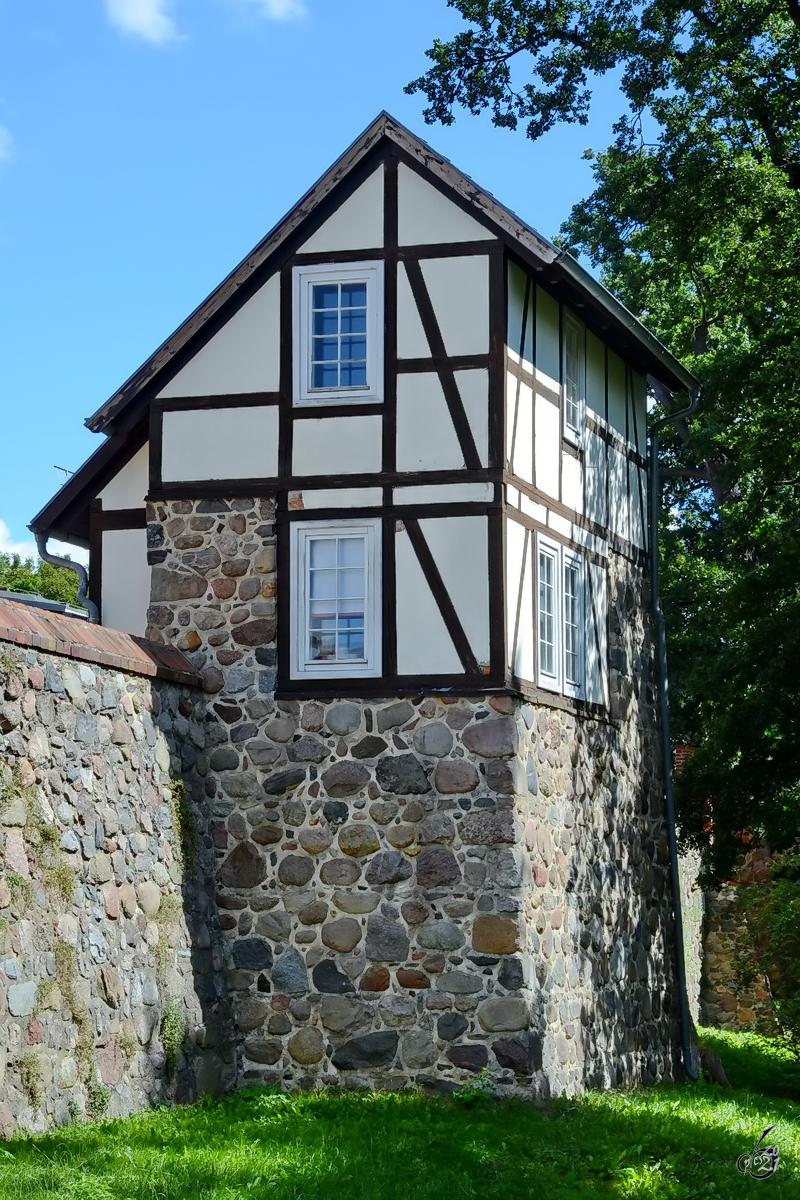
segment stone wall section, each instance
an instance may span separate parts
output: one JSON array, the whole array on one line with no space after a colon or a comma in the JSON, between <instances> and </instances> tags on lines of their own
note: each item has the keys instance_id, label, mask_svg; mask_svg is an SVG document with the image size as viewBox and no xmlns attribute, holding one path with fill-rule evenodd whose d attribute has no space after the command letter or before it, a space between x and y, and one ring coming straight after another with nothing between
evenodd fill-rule
<instances>
[{"instance_id":1,"label":"stone wall section","mask_svg":"<svg viewBox=\"0 0 800 1200\"><path fill-rule=\"evenodd\" d=\"M745 854L737 866L730 883L705 893L705 917L703 933L703 961L701 1003L702 1024L738 1031L756 1031L772 1037L779 1031L767 977L757 977L748 989L740 988L736 976L736 936L739 931L738 918L733 909L736 885L758 879L769 871L771 858L768 846L757 846Z\"/></svg>"},{"instance_id":2,"label":"stone wall section","mask_svg":"<svg viewBox=\"0 0 800 1200\"><path fill-rule=\"evenodd\" d=\"M394 1085L409 1081L444 1091L486 1065L501 1086L536 1095L572 1093L589 1084L636 1082L672 1074L674 1030L665 845L656 775L652 668L638 573L615 558L611 582L610 659L614 722L583 718L506 696L441 696L305 702L275 700L276 557L273 503L269 498L164 502L150 508L148 532L153 579L148 635L184 651L205 680L206 710L182 762L189 796L215 858L216 902L233 1014L239 1083Z\"/></svg>"},{"instance_id":3,"label":"stone wall section","mask_svg":"<svg viewBox=\"0 0 800 1200\"><path fill-rule=\"evenodd\" d=\"M184 759L198 734L190 719L197 691L71 659L0 643L0 1137L19 1127L38 1129L82 1115L120 1114L179 1095L195 1095L196 1085L220 1086L225 1070L218 1051L204 1051L206 1017L215 1030L213 939L217 911L192 880L186 859L195 832L184 827L173 781L182 765L177 749L185 738Z\"/></svg>"}]
</instances>

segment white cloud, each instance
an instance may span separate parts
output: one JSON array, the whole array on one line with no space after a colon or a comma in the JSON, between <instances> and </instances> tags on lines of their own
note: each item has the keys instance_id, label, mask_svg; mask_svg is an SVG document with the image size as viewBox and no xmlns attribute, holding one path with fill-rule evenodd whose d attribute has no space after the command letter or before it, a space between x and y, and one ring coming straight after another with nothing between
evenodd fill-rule
<instances>
[{"instance_id":1,"label":"white cloud","mask_svg":"<svg viewBox=\"0 0 800 1200\"><path fill-rule=\"evenodd\" d=\"M300 19L307 15L307 10L303 0L236 0L241 6L245 6L267 19L281 21L286 21Z\"/></svg>"},{"instance_id":2,"label":"white cloud","mask_svg":"<svg viewBox=\"0 0 800 1200\"><path fill-rule=\"evenodd\" d=\"M13 157L15 148L13 136L9 130L4 126L0 125L0 165L11 160Z\"/></svg>"},{"instance_id":3,"label":"white cloud","mask_svg":"<svg viewBox=\"0 0 800 1200\"><path fill-rule=\"evenodd\" d=\"M0 518L0 554L18 555L23 559L33 558L34 562L38 559L38 551L34 540L16 541L12 538L10 527ZM89 558L88 551L68 544L51 539L47 545L48 552L57 556L68 557L87 566Z\"/></svg>"},{"instance_id":4,"label":"white cloud","mask_svg":"<svg viewBox=\"0 0 800 1200\"><path fill-rule=\"evenodd\" d=\"M154 43L162 43L173 40L178 36L177 27L167 11L172 7L173 0L105 0L106 11L112 24L124 33L140 36Z\"/></svg>"}]
</instances>

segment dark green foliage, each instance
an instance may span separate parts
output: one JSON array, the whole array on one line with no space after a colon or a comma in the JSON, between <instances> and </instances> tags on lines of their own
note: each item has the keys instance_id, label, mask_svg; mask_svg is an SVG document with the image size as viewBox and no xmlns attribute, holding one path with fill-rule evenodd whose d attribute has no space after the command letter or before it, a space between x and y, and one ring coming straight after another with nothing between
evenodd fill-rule
<instances>
[{"instance_id":1,"label":"dark green foliage","mask_svg":"<svg viewBox=\"0 0 800 1200\"><path fill-rule=\"evenodd\" d=\"M428 52L434 66L413 84L430 98L427 119L451 122L458 104L475 113L487 108L500 127L525 122L532 138L561 121L585 122L596 75L616 67L621 73L621 115L610 148L592 154L596 190L573 211L563 230L563 246L588 255L609 287L696 373L704 388L699 417L664 436L662 466L677 471L700 468L703 479L674 475L665 490L663 580L670 644L675 739L699 746L677 788L680 821L685 838L704 849L708 873L725 875L741 849L741 831L758 830L781 848L800 835L800 434L800 5L796 0L725 0L712 4L587 0L451 0L470 27ZM686 402L657 390L662 413Z\"/></svg>"},{"instance_id":2,"label":"dark green foliage","mask_svg":"<svg viewBox=\"0 0 800 1200\"><path fill-rule=\"evenodd\" d=\"M297 1200L439 1200L446 1196L458 1200L569 1200L601 1196L672 1200L709 1200L729 1197L794 1199L800 1190L798 1105L787 1097L787 1088L800 1082L783 1052L764 1039L702 1030L702 1038L721 1053L734 1087L672 1085L633 1092L590 1093L578 1099L538 1107L521 1101L482 1101L468 1105L406 1093L314 1093L287 1095L272 1089L241 1091L221 1100L208 1098L190 1108L159 1109L123 1120L74 1125L49 1135L17 1138L0 1151L0 1200L84 1200L88 1197L119 1200ZM779 1171L768 1183L744 1178L736 1170L736 1158L751 1149L765 1127L772 1124L783 1161ZM780 1081L780 1100L771 1094L774 1080Z\"/></svg>"},{"instance_id":3,"label":"dark green foliage","mask_svg":"<svg viewBox=\"0 0 800 1200\"><path fill-rule=\"evenodd\" d=\"M35 562L32 558L23 559L17 554L0 554L0 588L19 590L38 593L47 598L72 604L77 604L77 575L67 568L56 567L42 561Z\"/></svg>"},{"instance_id":4,"label":"dark green foliage","mask_svg":"<svg viewBox=\"0 0 800 1200\"><path fill-rule=\"evenodd\" d=\"M736 943L739 983L747 988L759 974L768 977L777 1017L789 1047L800 1059L800 848L796 848L775 858L759 876L737 886L734 909L739 925Z\"/></svg>"}]
</instances>

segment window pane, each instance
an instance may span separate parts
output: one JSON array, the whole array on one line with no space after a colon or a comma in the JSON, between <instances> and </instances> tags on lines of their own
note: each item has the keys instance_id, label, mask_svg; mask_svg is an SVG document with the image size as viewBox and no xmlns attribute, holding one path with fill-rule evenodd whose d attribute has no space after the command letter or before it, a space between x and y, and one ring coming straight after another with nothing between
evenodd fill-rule
<instances>
[{"instance_id":1,"label":"window pane","mask_svg":"<svg viewBox=\"0 0 800 1200\"><path fill-rule=\"evenodd\" d=\"M312 303L314 309L322 309L320 308L334 309L338 307L339 285L335 283L330 284L319 284L313 285L313 296Z\"/></svg>"},{"instance_id":2,"label":"window pane","mask_svg":"<svg viewBox=\"0 0 800 1200\"><path fill-rule=\"evenodd\" d=\"M365 607L366 572L366 537L356 536L309 538L307 544L308 559L307 574L308 597L306 610L309 661L364 661L366 640Z\"/></svg>"},{"instance_id":3,"label":"window pane","mask_svg":"<svg viewBox=\"0 0 800 1200\"><path fill-rule=\"evenodd\" d=\"M338 310L322 310L314 313L313 320L313 333L316 335L336 335L340 332L339 327L339 317Z\"/></svg>"},{"instance_id":4,"label":"window pane","mask_svg":"<svg viewBox=\"0 0 800 1200\"><path fill-rule=\"evenodd\" d=\"M314 538L310 540L309 560L311 568L330 567L335 567L337 560L337 538L328 538L322 539Z\"/></svg>"},{"instance_id":5,"label":"window pane","mask_svg":"<svg viewBox=\"0 0 800 1200\"><path fill-rule=\"evenodd\" d=\"M341 314L341 334L362 334L366 333L366 310L362 309L344 309ZM327 314L317 314L320 315L327 316Z\"/></svg>"},{"instance_id":6,"label":"window pane","mask_svg":"<svg viewBox=\"0 0 800 1200\"><path fill-rule=\"evenodd\" d=\"M366 364L362 362L353 364L343 363L340 371L342 387L365 387L367 383L366 368Z\"/></svg>"},{"instance_id":7,"label":"window pane","mask_svg":"<svg viewBox=\"0 0 800 1200\"><path fill-rule=\"evenodd\" d=\"M343 308L356 306L365 307L367 300L367 286L365 281L360 282L342 283L341 288L341 305Z\"/></svg>"},{"instance_id":8,"label":"window pane","mask_svg":"<svg viewBox=\"0 0 800 1200\"><path fill-rule=\"evenodd\" d=\"M336 570L311 570L310 575L310 586L309 590L310 596L315 599L336 599Z\"/></svg>"},{"instance_id":9,"label":"window pane","mask_svg":"<svg viewBox=\"0 0 800 1200\"><path fill-rule=\"evenodd\" d=\"M366 340L361 337L342 337L340 343L341 347L340 356L342 360L365 360L366 356Z\"/></svg>"},{"instance_id":10,"label":"window pane","mask_svg":"<svg viewBox=\"0 0 800 1200\"><path fill-rule=\"evenodd\" d=\"M338 637L338 657L343 660L357 660L364 659L364 635L363 631L341 632Z\"/></svg>"},{"instance_id":11,"label":"window pane","mask_svg":"<svg viewBox=\"0 0 800 1200\"><path fill-rule=\"evenodd\" d=\"M335 633L325 634L318 634L312 631L309 638L309 659L313 661L326 660L333 660L336 656L336 637Z\"/></svg>"},{"instance_id":12,"label":"window pane","mask_svg":"<svg viewBox=\"0 0 800 1200\"><path fill-rule=\"evenodd\" d=\"M362 569L348 569L339 571L338 597L342 599L349 599L362 600L364 596L364 581Z\"/></svg>"},{"instance_id":13,"label":"window pane","mask_svg":"<svg viewBox=\"0 0 800 1200\"><path fill-rule=\"evenodd\" d=\"M342 567L364 566L365 550L365 540L362 536L355 538L338 538L338 565Z\"/></svg>"},{"instance_id":14,"label":"window pane","mask_svg":"<svg viewBox=\"0 0 800 1200\"><path fill-rule=\"evenodd\" d=\"M312 384L313 388L330 388L339 386L339 374L338 363L326 365L316 365L313 367Z\"/></svg>"},{"instance_id":15,"label":"window pane","mask_svg":"<svg viewBox=\"0 0 800 1200\"><path fill-rule=\"evenodd\" d=\"M565 616L565 675L568 682L578 685L579 661L578 647L579 627L579 573L577 565L573 563L565 563L565 586L564 590Z\"/></svg>"},{"instance_id":16,"label":"window pane","mask_svg":"<svg viewBox=\"0 0 800 1200\"><path fill-rule=\"evenodd\" d=\"M552 555L540 551L539 558L539 646L540 668L543 673L552 676L556 676L555 641L555 600L554 577L554 559Z\"/></svg>"}]
</instances>

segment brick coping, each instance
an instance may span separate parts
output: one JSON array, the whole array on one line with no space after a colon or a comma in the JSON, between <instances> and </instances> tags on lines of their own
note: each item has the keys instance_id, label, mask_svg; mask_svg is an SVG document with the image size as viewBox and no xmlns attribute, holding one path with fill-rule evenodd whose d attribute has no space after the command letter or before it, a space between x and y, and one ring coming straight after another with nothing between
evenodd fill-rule
<instances>
[{"instance_id":1,"label":"brick coping","mask_svg":"<svg viewBox=\"0 0 800 1200\"><path fill-rule=\"evenodd\" d=\"M202 687L202 678L182 652L173 647L160 644L151 640L93 624L83 619L38 609L16 602L0 599L0 641L35 649L134 674L158 678L189 686Z\"/></svg>"}]
</instances>

